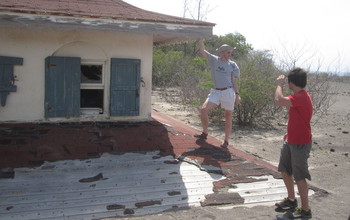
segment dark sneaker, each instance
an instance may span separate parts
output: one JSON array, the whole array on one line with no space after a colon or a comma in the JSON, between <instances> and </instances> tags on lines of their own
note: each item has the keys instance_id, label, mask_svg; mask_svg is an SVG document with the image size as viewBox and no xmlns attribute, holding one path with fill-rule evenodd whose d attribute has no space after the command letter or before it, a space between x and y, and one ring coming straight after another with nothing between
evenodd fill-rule
<instances>
[{"instance_id":1,"label":"dark sneaker","mask_svg":"<svg viewBox=\"0 0 350 220\"><path fill-rule=\"evenodd\" d=\"M294 219L300 218L303 219L311 219L312 217L311 209L310 209L307 211L306 211L301 208L297 208L292 214L291 218Z\"/></svg>"},{"instance_id":2,"label":"dark sneaker","mask_svg":"<svg viewBox=\"0 0 350 220\"><path fill-rule=\"evenodd\" d=\"M195 137L202 140L206 140L208 135L209 134L204 133L203 131L201 134L195 134L194 137Z\"/></svg>"},{"instance_id":3,"label":"dark sneaker","mask_svg":"<svg viewBox=\"0 0 350 220\"><path fill-rule=\"evenodd\" d=\"M281 202L275 204L275 206L276 206L280 209L284 210L284 211L288 210L292 210L296 208L298 205L297 200L292 201L288 198L284 198Z\"/></svg>"},{"instance_id":4,"label":"dark sneaker","mask_svg":"<svg viewBox=\"0 0 350 220\"><path fill-rule=\"evenodd\" d=\"M228 141L223 141L225 142L221 145L219 146L222 148L227 148L229 144L228 145Z\"/></svg>"}]
</instances>

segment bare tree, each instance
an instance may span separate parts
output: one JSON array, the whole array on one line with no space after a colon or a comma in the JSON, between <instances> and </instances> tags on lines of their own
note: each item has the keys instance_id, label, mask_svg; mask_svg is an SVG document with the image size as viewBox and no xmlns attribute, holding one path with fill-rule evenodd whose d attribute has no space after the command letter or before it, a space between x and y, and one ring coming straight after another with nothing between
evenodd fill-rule
<instances>
[{"instance_id":1,"label":"bare tree","mask_svg":"<svg viewBox=\"0 0 350 220\"><path fill-rule=\"evenodd\" d=\"M205 18L211 11L215 9L215 7L211 7L207 2L206 0L184 0L184 4L183 17L187 17L198 20L205 20Z\"/></svg>"},{"instance_id":2,"label":"bare tree","mask_svg":"<svg viewBox=\"0 0 350 220\"><path fill-rule=\"evenodd\" d=\"M312 69L317 71L320 69L322 61L318 60L316 64L311 62L316 56L318 52L306 41L301 45L291 45L290 42L285 42L280 39L278 45L272 45L272 54L274 55L274 59L279 69L287 71L297 66L302 67L308 70Z\"/></svg>"},{"instance_id":3,"label":"bare tree","mask_svg":"<svg viewBox=\"0 0 350 220\"><path fill-rule=\"evenodd\" d=\"M316 60L315 57L317 56L318 52L314 49L306 42L300 46L295 45L291 47L288 43L280 41L279 50L275 49L273 50L275 65L281 70L285 72L289 71L295 67L301 67L305 69L309 72L307 89L311 96L313 100L314 106L314 113L318 116L314 121L315 125L328 110L332 104L333 93L331 85L332 72L328 71L321 71L322 61L321 59Z\"/></svg>"},{"instance_id":4,"label":"bare tree","mask_svg":"<svg viewBox=\"0 0 350 220\"><path fill-rule=\"evenodd\" d=\"M184 0L183 3L183 17L185 18L186 17L186 13L187 13L189 9L188 8L188 0Z\"/></svg>"}]
</instances>

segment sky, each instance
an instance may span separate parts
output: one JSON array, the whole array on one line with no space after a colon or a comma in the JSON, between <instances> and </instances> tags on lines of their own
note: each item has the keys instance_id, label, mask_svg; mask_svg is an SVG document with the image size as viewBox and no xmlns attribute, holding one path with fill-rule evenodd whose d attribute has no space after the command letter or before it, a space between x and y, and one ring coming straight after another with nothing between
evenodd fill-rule
<instances>
[{"instance_id":1,"label":"sky","mask_svg":"<svg viewBox=\"0 0 350 220\"><path fill-rule=\"evenodd\" d=\"M217 24L213 27L213 34L221 36L231 33L241 33L246 39L247 43L251 44L255 50L268 50L272 52L277 62L280 60L295 61L298 66L309 69L312 71L324 71L339 74L350 73L350 0L344 0L231 0L202 0L204 16L201 20ZM185 0L123 0L129 3L140 8L147 10L180 17L184 17L184 4ZM195 12L193 5L199 0L187 0L190 11ZM189 13L185 13L187 18L192 18Z\"/></svg>"}]
</instances>

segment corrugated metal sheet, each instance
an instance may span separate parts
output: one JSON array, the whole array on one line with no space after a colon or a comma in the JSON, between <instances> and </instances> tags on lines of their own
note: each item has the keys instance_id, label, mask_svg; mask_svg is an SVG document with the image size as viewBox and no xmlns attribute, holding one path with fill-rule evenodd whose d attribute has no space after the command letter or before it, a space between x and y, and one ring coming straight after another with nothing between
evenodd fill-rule
<instances>
[{"instance_id":1,"label":"corrugated metal sheet","mask_svg":"<svg viewBox=\"0 0 350 220\"><path fill-rule=\"evenodd\" d=\"M236 184L236 188L230 189L229 188L228 192L233 193L238 193L244 200L244 204L249 204L249 206L256 204L261 204L266 202L267 203L273 201L279 201L287 196L287 191L285 186L283 180L279 179L275 179L271 176L262 176L255 179L267 179L267 181L263 181L248 183L244 183ZM314 193L314 191L310 189L309 192L309 196L312 196ZM295 184L295 192L298 192L297 186Z\"/></svg>"},{"instance_id":2,"label":"corrugated metal sheet","mask_svg":"<svg viewBox=\"0 0 350 220\"><path fill-rule=\"evenodd\" d=\"M0 219L95 219L109 217L136 216L159 213L165 211L196 206L200 206L200 201L205 199L205 196L213 193L213 182L225 179L222 175L217 174L213 171L222 169L214 166L203 166L186 157L180 157L178 161L171 156L161 157L158 151L120 154L104 153L100 158L83 160L65 160L53 162L45 162L42 166L34 168L16 168L14 179L0 179ZM244 199L244 205L250 206L283 199L287 195L282 179L275 179L271 176L254 177L262 181L234 184L225 196L238 195ZM312 196L313 191L309 190Z\"/></svg>"},{"instance_id":3,"label":"corrugated metal sheet","mask_svg":"<svg viewBox=\"0 0 350 220\"><path fill-rule=\"evenodd\" d=\"M114 155L107 153L103 154L101 158L85 160L69 160L45 163L41 166L36 168L16 168L14 179L0 179L0 219L91 219L105 217L132 215L142 215L156 213L171 209L192 206L198 206L206 194L212 193L213 182L223 178L222 176L201 171L195 166L188 163L175 160L171 156L163 157L159 156L157 152L148 152L146 153L130 153L119 155Z\"/></svg>"}]
</instances>

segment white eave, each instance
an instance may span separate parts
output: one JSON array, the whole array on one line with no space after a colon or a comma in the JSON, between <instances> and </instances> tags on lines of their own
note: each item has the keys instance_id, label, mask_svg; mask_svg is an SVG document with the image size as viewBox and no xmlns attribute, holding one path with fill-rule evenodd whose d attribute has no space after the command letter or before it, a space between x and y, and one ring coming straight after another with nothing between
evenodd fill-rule
<instances>
[{"instance_id":1,"label":"white eave","mask_svg":"<svg viewBox=\"0 0 350 220\"><path fill-rule=\"evenodd\" d=\"M42 29L71 30L98 31L101 32L128 33L133 33L149 35L154 35L154 45L168 43L175 41L183 41L201 38L206 38L212 36L212 26L178 24L158 22L150 22L114 19L106 18L98 18L66 16L50 15L28 14L16 13L0 12L0 27L17 27L35 29Z\"/></svg>"}]
</instances>

